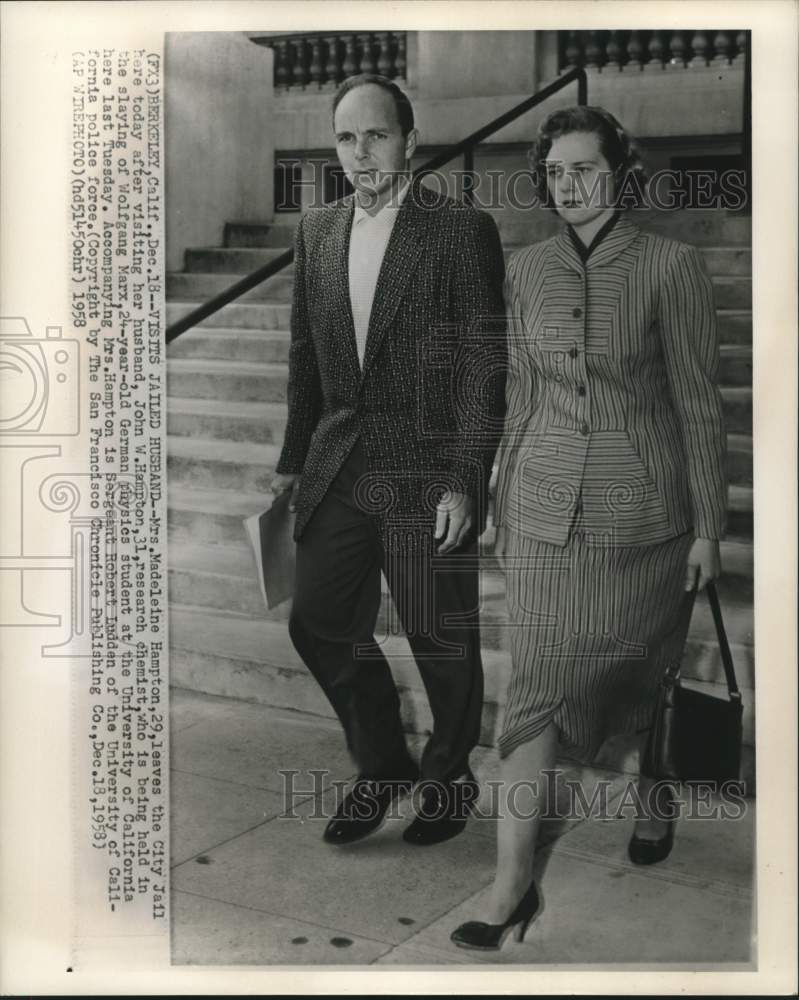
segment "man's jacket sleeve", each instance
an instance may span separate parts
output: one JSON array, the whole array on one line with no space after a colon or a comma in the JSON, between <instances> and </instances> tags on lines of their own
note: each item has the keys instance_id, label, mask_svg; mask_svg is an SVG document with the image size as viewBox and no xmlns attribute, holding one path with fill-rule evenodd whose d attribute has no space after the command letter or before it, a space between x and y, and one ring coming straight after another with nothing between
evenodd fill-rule
<instances>
[{"instance_id":1,"label":"man's jacket sleeve","mask_svg":"<svg viewBox=\"0 0 799 1000\"><path fill-rule=\"evenodd\" d=\"M306 288L306 254L303 219L298 226L295 242L295 268L291 317L291 343L289 355L289 371L287 392L288 416L282 451L276 467L277 474L302 473L311 438L318 421L322 406L322 396L318 365L307 313Z\"/></svg>"}]
</instances>

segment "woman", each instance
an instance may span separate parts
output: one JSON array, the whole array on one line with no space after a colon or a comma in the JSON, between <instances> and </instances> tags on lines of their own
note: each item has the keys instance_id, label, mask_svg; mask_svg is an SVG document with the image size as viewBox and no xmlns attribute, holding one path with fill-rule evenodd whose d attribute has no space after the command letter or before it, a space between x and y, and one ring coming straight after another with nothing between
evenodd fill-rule
<instances>
[{"instance_id":1,"label":"woman","mask_svg":"<svg viewBox=\"0 0 799 1000\"><path fill-rule=\"evenodd\" d=\"M541 197L567 224L559 235L518 252L509 263L506 290L510 327L506 427L498 458L496 551L505 570L511 633L512 672L499 744L502 780L496 877L480 919L459 926L451 938L461 947L496 949L512 927L519 940L540 906L532 869L538 822L546 789L542 773L554 766L556 752L589 763L608 736L649 727L661 678L667 666L681 659L694 593L720 574L719 540L725 530L725 444L721 400L716 381L719 358L712 287L694 248L640 230L619 211L618 200L643 175L633 143L613 116L600 108L581 107L556 111L542 123L532 154ZM646 865L663 859L671 848L673 827L658 802L647 803L654 782L641 775L638 792L648 814L637 821L629 852L633 861Z\"/></svg>"}]
</instances>

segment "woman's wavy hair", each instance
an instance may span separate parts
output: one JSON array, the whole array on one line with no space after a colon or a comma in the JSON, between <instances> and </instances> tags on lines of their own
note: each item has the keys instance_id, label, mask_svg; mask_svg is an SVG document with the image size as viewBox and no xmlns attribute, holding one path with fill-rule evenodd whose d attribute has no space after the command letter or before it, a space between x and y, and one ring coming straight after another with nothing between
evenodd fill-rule
<instances>
[{"instance_id":1,"label":"woman's wavy hair","mask_svg":"<svg viewBox=\"0 0 799 1000\"><path fill-rule=\"evenodd\" d=\"M599 137L600 149L612 170L615 184L616 202L619 207L641 207L647 205L647 187L648 175L634 139L611 113L597 106L577 106L554 111L540 124L536 139L528 154L528 159L540 204L555 211L548 185L546 160L554 140L568 134L579 132L595 134Z\"/></svg>"}]
</instances>

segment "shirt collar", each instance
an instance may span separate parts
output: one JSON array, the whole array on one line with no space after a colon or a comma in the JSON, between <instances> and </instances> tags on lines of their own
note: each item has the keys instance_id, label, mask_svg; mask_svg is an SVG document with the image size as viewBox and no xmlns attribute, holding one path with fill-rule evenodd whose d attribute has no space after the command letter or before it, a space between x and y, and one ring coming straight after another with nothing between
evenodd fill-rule
<instances>
[{"instance_id":1,"label":"shirt collar","mask_svg":"<svg viewBox=\"0 0 799 1000\"><path fill-rule=\"evenodd\" d=\"M589 257L618 222L621 216L621 212L617 209L595 235L589 245L584 244L571 225L567 226L567 231L578 254L583 263L587 261Z\"/></svg>"},{"instance_id":2,"label":"shirt collar","mask_svg":"<svg viewBox=\"0 0 799 1000\"><path fill-rule=\"evenodd\" d=\"M370 216L360 204L355 196L354 205L353 226L366 219L379 220L388 222L393 220L408 194L410 187L410 180L406 177L402 177L397 190L383 207L375 215Z\"/></svg>"}]
</instances>

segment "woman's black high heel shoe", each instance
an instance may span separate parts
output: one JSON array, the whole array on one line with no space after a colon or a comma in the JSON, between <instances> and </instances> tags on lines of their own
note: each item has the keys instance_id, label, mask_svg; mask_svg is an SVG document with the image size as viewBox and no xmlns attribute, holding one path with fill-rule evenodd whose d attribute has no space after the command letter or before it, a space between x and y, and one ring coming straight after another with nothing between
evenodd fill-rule
<instances>
[{"instance_id":1,"label":"woman's black high heel shoe","mask_svg":"<svg viewBox=\"0 0 799 1000\"><path fill-rule=\"evenodd\" d=\"M456 928L451 935L451 939L458 947L476 950L500 950L509 931L512 930L516 941L521 941L529 925L542 909L535 881L533 881L507 920L501 924L490 924L480 921L469 921Z\"/></svg>"},{"instance_id":2,"label":"woman's black high heel shoe","mask_svg":"<svg viewBox=\"0 0 799 1000\"><path fill-rule=\"evenodd\" d=\"M666 786L662 789L667 792L668 798L667 805L668 827L664 836L656 840L640 838L633 833L628 845L628 856L633 863L639 865L651 865L665 860L672 850L676 820L674 813L675 804L670 788Z\"/></svg>"}]
</instances>

